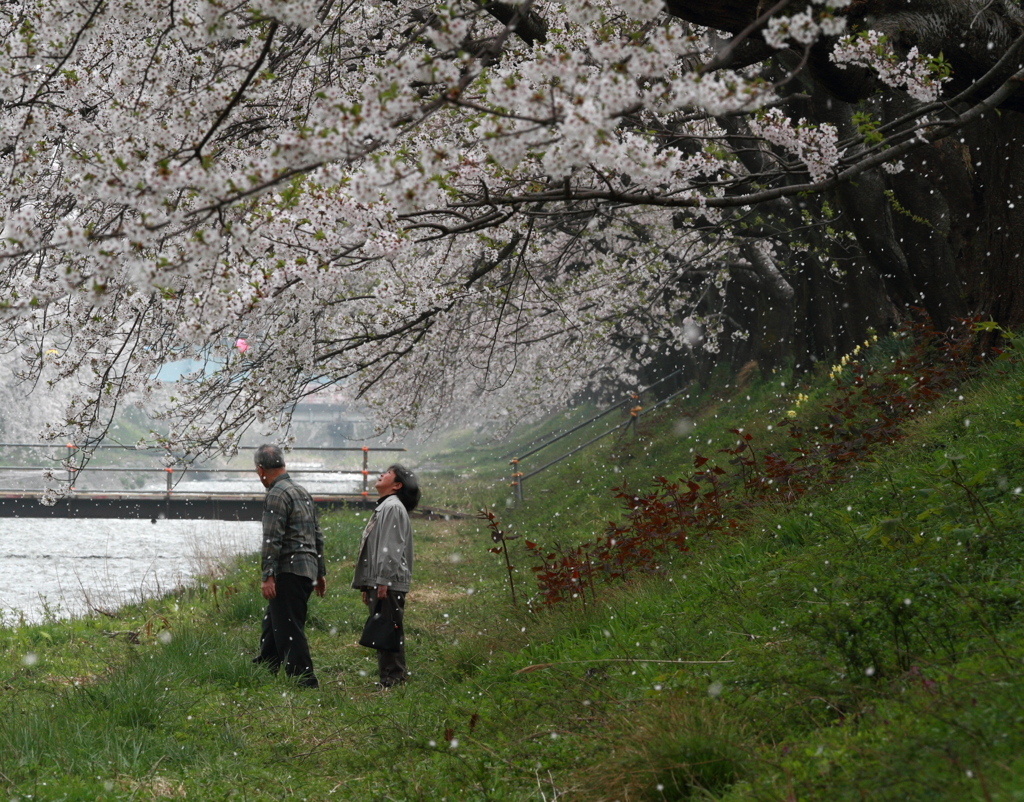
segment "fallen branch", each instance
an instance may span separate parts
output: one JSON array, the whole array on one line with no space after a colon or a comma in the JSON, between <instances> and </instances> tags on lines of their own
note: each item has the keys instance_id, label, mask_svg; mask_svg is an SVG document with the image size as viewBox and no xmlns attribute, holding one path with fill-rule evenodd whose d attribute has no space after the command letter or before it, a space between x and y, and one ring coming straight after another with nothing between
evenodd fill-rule
<instances>
[{"instance_id":1,"label":"fallen branch","mask_svg":"<svg viewBox=\"0 0 1024 802\"><path fill-rule=\"evenodd\" d=\"M733 660L667 660L620 658L594 658L596 659L576 660L534 664L518 670L514 674L520 674L550 668L555 666L573 664L601 662L657 663L662 664L679 664L696 665L733 663Z\"/></svg>"}]
</instances>

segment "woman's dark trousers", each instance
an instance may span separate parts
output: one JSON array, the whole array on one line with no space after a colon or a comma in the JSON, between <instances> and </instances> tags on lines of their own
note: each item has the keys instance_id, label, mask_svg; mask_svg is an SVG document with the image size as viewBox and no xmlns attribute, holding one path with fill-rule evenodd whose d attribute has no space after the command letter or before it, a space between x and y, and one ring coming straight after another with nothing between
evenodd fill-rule
<instances>
[{"instance_id":1,"label":"woman's dark trousers","mask_svg":"<svg viewBox=\"0 0 1024 802\"><path fill-rule=\"evenodd\" d=\"M400 651L396 652L377 650L378 664L380 683L383 687L388 688L405 681L407 673L405 660L403 619L404 615L405 593L388 590L385 602L389 618L396 622L399 634Z\"/></svg>"}]
</instances>

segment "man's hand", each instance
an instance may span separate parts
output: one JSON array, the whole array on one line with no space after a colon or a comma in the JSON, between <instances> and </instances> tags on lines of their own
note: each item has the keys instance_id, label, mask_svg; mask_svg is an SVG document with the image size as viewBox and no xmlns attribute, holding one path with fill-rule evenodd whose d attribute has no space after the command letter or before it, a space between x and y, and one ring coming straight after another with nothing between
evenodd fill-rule
<instances>
[{"instance_id":1,"label":"man's hand","mask_svg":"<svg viewBox=\"0 0 1024 802\"><path fill-rule=\"evenodd\" d=\"M274 576L270 576L262 582L261 589L262 594L265 599L270 600L274 599L276 596L276 582Z\"/></svg>"},{"instance_id":2,"label":"man's hand","mask_svg":"<svg viewBox=\"0 0 1024 802\"><path fill-rule=\"evenodd\" d=\"M378 585L377 590L377 599L384 599L387 597L388 585Z\"/></svg>"},{"instance_id":3,"label":"man's hand","mask_svg":"<svg viewBox=\"0 0 1024 802\"><path fill-rule=\"evenodd\" d=\"M315 594L320 597L324 597L326 589L326 581L325 577L319 577L316 582L314 589Z\"/></svg>"}]
</instances>

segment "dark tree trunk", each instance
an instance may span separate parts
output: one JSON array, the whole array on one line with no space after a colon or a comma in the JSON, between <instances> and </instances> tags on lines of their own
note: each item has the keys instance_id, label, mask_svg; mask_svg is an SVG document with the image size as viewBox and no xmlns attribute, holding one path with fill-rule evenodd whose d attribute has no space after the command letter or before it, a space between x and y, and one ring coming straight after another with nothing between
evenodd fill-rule
<instances>
[{"instance_id":1,"label":"dark tree trunk","mask_svg":"<svg viewBox=\"0 0 1024 802\"><path fill-rule=\"evenodd\" d=\"M965 293L957 278L956 255L951 238L951 211L948 203L936 181L928 180L935 170L919 172L912 168L890 179L892 190L885 196L891 205L895 232L900 246L905 254L918 296L911 304L926 308L936 328L945 329L957 318L965 316L968 310ZM935 161L935 156L929 154L915 154L919 159L923 155Z\"/></svg>"},{"instance_id":2,"label":"dark tree trunk","mask_svg":"<svg viewBox=\"0 0 1024 802\"><path fill-rule=\"evenodd\" d=\"M974 201L962 214L958 210L964 241L958 266L960 278L966 288L971 311L992 319L1013 330L1024 330L1024 115L1011 112L1000 115L991 114L966 132L965 137L971 160Z\"/></svg>"}]
</instances>

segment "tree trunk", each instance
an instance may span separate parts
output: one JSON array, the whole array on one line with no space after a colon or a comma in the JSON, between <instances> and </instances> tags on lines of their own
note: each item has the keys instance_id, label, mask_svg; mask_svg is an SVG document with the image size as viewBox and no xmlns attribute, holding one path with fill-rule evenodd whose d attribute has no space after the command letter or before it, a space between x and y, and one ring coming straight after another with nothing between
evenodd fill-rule
<instances>
[{"instance_id":1,"label":"tree trunk","mask_svg":"<svg viewBox=\"0 0 1024 802\"><path fill-rule=\"evenodd\" d=\"M970 311L992 319L1012 330L1024 330L1024 115L1011 112L988 115L966 132L965 137L971 160L974 202L965 212L958 212L965 239L958 266L960 278L966 288Z\"/></svg>"}]
</instances>

